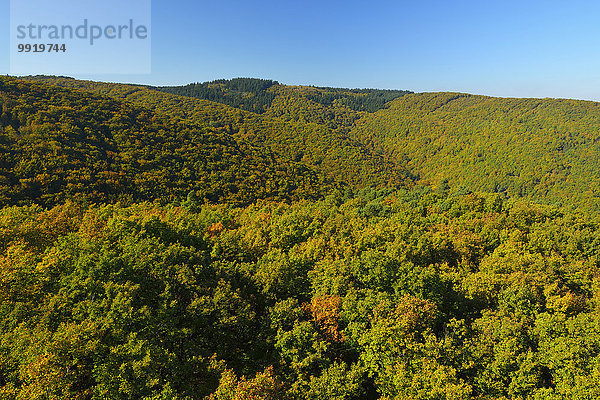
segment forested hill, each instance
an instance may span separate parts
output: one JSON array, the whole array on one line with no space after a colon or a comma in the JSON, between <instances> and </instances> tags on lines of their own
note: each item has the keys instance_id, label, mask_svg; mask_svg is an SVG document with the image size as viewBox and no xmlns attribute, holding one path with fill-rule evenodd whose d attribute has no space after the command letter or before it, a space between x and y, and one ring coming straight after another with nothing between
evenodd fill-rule
<instances>
[{"instance_id":1,"label":"forested hill","mask_svg":"<svg viewBox=\"0 0 600 400\"><path fill-rule=\"evenodd\" d=\"M414 179L404 166L403 160L394 160L378 151L370 141L360 141L349 133L356 120L369 113L362 111L355 111L343 103L343 99L325 100L331 90L311 87L298 87L274 85L268 89L275 96L267 110L260 114L212 101L162 92L142 86L84 81L58 77L37 76L27 78L42 83L100 94L132 103L136 106L146 108L175 121L184 121L188 124L213 127L227 132L238 141L266 148L283 158L304 164L331 179L352 187L380 186L397 187L409 185Z\"/></svg>"},{"instance_id":2,"label":"forested hill","mask_svg":"<svg viewBox=\"0 0 600 400\"><path fill-rule=\"evenodd\" d=\"M178 96L139 86L97 83L50 77L35 77L49 83L91 91L126 100L168 116L223 128L238 140L266 147L285 158L303 163L334 179L341 179L355 187L402 185L417 180L436 187L447 180L451 187L464 187L469 190L500 193L506 197L524 197L538 202L580 206L600 210L600 108L598 103L573 100L496 98L454 93L403 93L390 92L388 98L385 91L373 91L363 95L346 89L319 88L307 86L286 86L273 81L243 79L188 85L185 93L180 89L168 89L187 96ZM367 111L359 111L349 103L351 99L380 99L383 104ZM232 100L243 98L261 109L260 114L239 109L244 105ZM209 98L209 91L213 100L232 103L228 106L188 96ZM263 102L257 93L268 94L270 100Z\"/></svg>"},{"instance_id":3,"label":"forested hill","mask_svg":"<svg viewBox=\"0 0 600 400\"><path fill-rule=\"evenodd\" d=\"M211 82L195 83L183 86L173 86L149 87L164 92L218 102L246 110L261 113L267 111L277 96L277 89L282 86L278 82L270 80L247 78L237 78L229 80L216 80ZM355 111L375 111L384 107L387 102L412 92L397 90L363 89L350 89L323 87L314 87L309 96L310 100L326 106L331 105L337 101Z\"/></svg>"},{"instance_id":4,"label":"forested hill","mask_svg":"<svg viewBox=\"0 0 600 400\"><path fill-rule=\"evenodd\" d=\"M150 87L149 88L168 93L201 99L214 101L257 113L262 113L270 106L276 95L268 90L279 82L270 80L239 78L230 80L218 80L210 82L198 83L194 83L182 86L172 86Z\"/></svg>"},{"instance_id":5,"label":"forested hill","mask_svg":"<svg viewBox=\"0 0 600 400\"><path fill-rule=\"evenodd\" d=\"M218 82L219 102L169 93L140 86L79 81L67 78L35 77L24 80L0 76L0 399L17 400L170 399L177 400L587 400L600 398L600 213L588 212L598 204L600 115L598 103L562 100L502 99L449 93L409 94L390 100L383 92L379 106L365 110L350 101L362 94L335 89L265 83L269 97L253 103L258 109L244 110L250 91L239 82Z\"/></svg>"},{"instance_id":6,"label":"forested hill","mask_svg":"<svg viewBox=\"0 0 600 400\"><path fill-rule=\"evenodd\" d=\"M509 197L525 197L538 202L585 206L597 209L600 203L600 103L573 100L496 98L453 93L425 93L407 95L391 102L387 108L365 116L357 121L352 133L361 140L375 142L380 150L394 159L406 160L408 169L426 181L436 186L446 179L453 188L463 185L472 190L502 193Z\"/></svg>"},{"instance_id":7,"label":"forested hill","mask_svg":"<svg viewBox=\"0 0 600 400\"><path fill-rule=\"evenodd\" d=\"M71 197L91 201L185 200L189 197L201 203L223 201L244 205L257 199L293 199L322 197L332 185L332 181L302 164L278 156L267 148L254 146L234 138L225 127L186 123L121 101L84 92L69 90L2 77L0 83L0 205L37 203L51 205Z\"/></svg>"}]
</instances>

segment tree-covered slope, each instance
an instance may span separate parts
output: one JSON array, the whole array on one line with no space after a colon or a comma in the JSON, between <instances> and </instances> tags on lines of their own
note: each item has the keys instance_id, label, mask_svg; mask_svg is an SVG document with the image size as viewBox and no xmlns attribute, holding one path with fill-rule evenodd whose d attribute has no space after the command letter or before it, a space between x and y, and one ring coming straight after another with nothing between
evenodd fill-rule
<instances>
[{"instance_id":1,"label":"tree-covered slope","mask_svg":"<svg viewBox=\"0 0 600 400\"><path fill-rule=\"evenodd\" d=\"M275 96L264 113L259 114L208 100L166 93L141 86L83 81L66 78L40 76L27 78L49 84L96 93L127 101L178 121L202 127L207 126L223 129L238 140L267 148L286 159L302 163L341 183L356 187L375 186L401 186L411 182L411 178L404 166L381 153L370 143L358 140L350 134L350 129L356 120L366 113L353 110L343 103L342 99L323 100L323 96L331 93L331 89L277 85L269 86L269 92Z\"/></svg>"},{"instance_id":2,"label":"tree-covered slope","mask_svg":"<svg viewBox=\"0 0 600 400\"><path fill-rule=\"evenodd\" d=\"M162 92L218 102L248 111L259 113L265 112L275 98L275 94L269 91L271 87L279 84L275 81L247 78L238 78L230 80L223 79L210 82L198 83L194 83L182 86L173 86L151 87L151 89L158 90Z\"/></svg>"},{"instance_id":3,"label":"tree-covered slope","mask_svg":"<svg viewBox=\"0 0 600 400\"><path fill-rule=\"evenodd\" d=\"M592 209L600 209L600 106L595 102L549 99L507 99L451 93L406 94L386 102L384 107L375 112L357 111L346 104L347 100L361 95L340 89L280 85L270 81L250 80L220 82L217 86L230 90L246 85L245 90L252 90L252 84L264 87L258 89L273 96L261 115L206 100L163 93L140 86L98 83L51 77L36 77L53 84L78 88L126 100L177 120L222 129L238 140L265 147L285 158L306 164L331 178L355 186L398 186L417 177L436 187L447 179L453 187L464 185L472 190L502 193L508 197L517 196L548 203L584 205Z\"/></svg>"},{"instance_id":4,"label":"tree-covered slope","mask_svg":"<svg viewBox=\"0 0 600 400\"><path fill-rule=\"evenodd\" d=\"M189 194L200 201L247 203L260 198L284 199L320 197L330 186L326 178L302 165L279 157L268 149L236 140L225 128L198 124L190 124L120 101L88 93L26 82L9 78L0 78L0 204L9 205L36 202L48 205L70 198L84 198L95 201L159 199L166 201L185 199Z\"/></svg>"},{"instance_id":5,"label":"tree-covered slope","mask_svg":"<svg viewBox=\"0 0 600 400\"><path fill-rule=\"evenodd\" d=\"M222 103L253 112L263 113L268 110L277 96L279 89L287 87L275 81L269 80L249 78L236 78L229 80L222 79L210 82L194 83L182 86L173 86L151 87L150 88L168 93L208 100ZM398 90L362 89L352 89L321 87L311 87L310 99L320 104L327 106L337 101L355 111L367 111L372 112L384 107L387 102L411 92Z\"/></svg>"},{"instance_id":6,"label":"tree-covered slope","mask_svg":"<svg viewBox=\"0 0 600 400\"><path fill-rule=\"evenodd\" d=\"M600 214L588 210L598 204L600 104L567 100L503 99L457 94L410 94L390 101L383 92L376 113L347 103L355 95L336 89L270 84L266 88L242 86L253 82L218 83L223 98L208 100L162 92L142 86L79 81L67 78L35 77L27 81L0 77L0 398L13 400L86 399L327 400L551 400L600 398ZM240 102L255 90L273 95L257 112L244 110ZM405 167L436 187L416 185L398 189L410 176ZM571 208L533 202L565 203Z\"/></svg>"},{"instance_id":7,"label":"tree-covered slope","mask_svg":"<svg viewBox=\"0 0 600 400\"><path fill-rule=\"evenodd\" d=\"M389 107L364 117L356 123L353 133L364 140L372 139L384 153L407 162L407 168L426 181L436 185L447 178L452 186L465 185L474 190L503 193L509 196L523 196L537 201L567 204L589 205L597 208L600 203L600 103L570 100L544 99L508 99L448 93L410 94L391 102Z\"/></svg>"}]
</instances>

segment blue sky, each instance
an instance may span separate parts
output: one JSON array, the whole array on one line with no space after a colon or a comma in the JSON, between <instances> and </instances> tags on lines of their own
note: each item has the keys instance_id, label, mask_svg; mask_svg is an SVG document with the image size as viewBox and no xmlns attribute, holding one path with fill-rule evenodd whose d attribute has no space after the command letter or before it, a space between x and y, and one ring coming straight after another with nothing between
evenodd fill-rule
<instances>
[{"instance_id":1,"label":"blue sky","mask_svg":"<svg viewBox=\"0 0 600 400\"><path fill-rule=\"evenodd\" d=\"M391 88L418 91L454 91L501 96L534 97L558 97L600 100L600 2L594 1L375 1L294 0L264 1L180 1L152 0L152 75L78 75L76 78L166 85L244 76L274 79L286 84L309 84L322 86ZM5 31L0 38L0 73L9 73L9 0L0 0L0 25Z\"/></svg>"}]
</instances>

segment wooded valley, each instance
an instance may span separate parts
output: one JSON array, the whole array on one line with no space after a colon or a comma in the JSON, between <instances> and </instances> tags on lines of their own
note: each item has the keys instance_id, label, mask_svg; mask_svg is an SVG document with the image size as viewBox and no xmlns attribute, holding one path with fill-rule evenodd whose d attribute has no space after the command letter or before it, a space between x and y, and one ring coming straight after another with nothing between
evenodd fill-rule
<instances>
[{"instance_id":1,"label":"wooded valley","mask_svg":"<svg viewBox=\"0 0 600 400\"><path fill-rule=\"evenodd\" d=\"M600 399L600 103L569 100L495 98L463 94L289 86L274 81L244 78L166 87L90 82L61 77L0 78L0 399L206 399L210 400L499 399Z\"/></svg>"}]
</instances>

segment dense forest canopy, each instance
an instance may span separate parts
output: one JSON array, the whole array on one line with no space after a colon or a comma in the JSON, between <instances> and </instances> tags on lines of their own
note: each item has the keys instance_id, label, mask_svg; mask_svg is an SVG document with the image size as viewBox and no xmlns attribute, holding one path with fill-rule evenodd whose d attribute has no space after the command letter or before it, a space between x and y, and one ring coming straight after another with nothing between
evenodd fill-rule
<instances>
[{"instance_id":1,"label":"dense forest canopy","mask_svg":"<svg viewBox=\"0 0 600 400\"><path fill-rule=\"evenodd\" d=\"M516 399L594 398L599 395L596 374L600 355L598 267L600 252L599 221L582 214L564 214L558 209L504 201L500 197L416 189L410 192L365 191L349 195L333 194L323 201L288 204L264 202L247 207L139 204L127 207L105 205L84 207L70 202L44 211L40 206L9 207L0 211L1 279L0 393L7 398L149 398L274 399Z\"/></svg>"},{"instance_id":2,"label":"dense forest canopy","mask_svg":"<svg viewBox=\"0 0 600 400\"><path fill-rule=\"evenodd\" d=\"M0 398L12 399L403 400L532 400L593 399L600 398L600 219L598 198L600 117L598 103L545 99L503 99L448 93L411 94L407 92L288 86L272 81L242 78L169 89L83 81L62 77L0 78Z\"/></svg>"}]
</instances>

